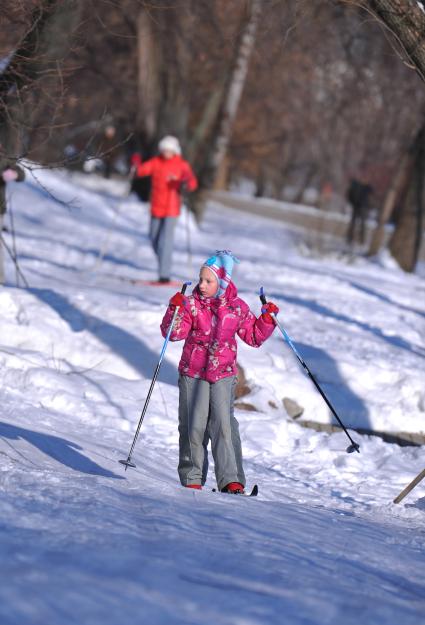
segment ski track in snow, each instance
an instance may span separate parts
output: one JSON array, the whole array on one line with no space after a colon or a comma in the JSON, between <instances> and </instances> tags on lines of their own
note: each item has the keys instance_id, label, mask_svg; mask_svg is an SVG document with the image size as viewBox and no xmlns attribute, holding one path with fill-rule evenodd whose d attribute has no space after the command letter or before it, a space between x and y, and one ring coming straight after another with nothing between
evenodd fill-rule
<instances>
[{"instance_id":1,"label":"ski track in snow","mask_svg":"<svg viewBox=\"0 0 425 625\"><path fill-rule=\"evenodd\" d=\"M348 441L342 432L330 435L303 428L287 416L282 404L283 397L293 398L304 408L303 419L329 423L329 412L278 333L258 351L239 343L239 357L253 392L244 399L259 411L238 410L248 484L259 483L260 495L253 499L211 493L215 483L212 465L206 489L197 493L179 487L176 469L178 455L176 371L182 344L170 344L134 455L137 469L125 472L117 460L126 458L163 341L158 328L172 289L133 286L126 278L150 279L155 276L155 261L147 239L148 210L132 197L125 199L125 185L91 176L38 171L41 187L31 178L24 184L10 186L20 264L31 288L16 288L11 260L7 265L8 285L0 290L2 399L0 426L0 553L3 562L0 590L0 624L5 625L114 625L123 621L161 625L280 625L423 624L425 609L425 480L397 507L390 502L424 466L423 448L391 445L376 437L352 435L361 445L361 454L345 454ZM178 222L174 278L196 280L199 265L216 248L230 248L242 261L234 278L241 295L258 314L260 285L281 308L280 319L347 425L392 432L424 432L425 399L424 372L425 280L360 258L349 264L335 258L309 259L298 252L302 234L285 226L211 205L200 230L190 221L193 265L188 268L186 216Z\"/></svg>"}]
</instances>

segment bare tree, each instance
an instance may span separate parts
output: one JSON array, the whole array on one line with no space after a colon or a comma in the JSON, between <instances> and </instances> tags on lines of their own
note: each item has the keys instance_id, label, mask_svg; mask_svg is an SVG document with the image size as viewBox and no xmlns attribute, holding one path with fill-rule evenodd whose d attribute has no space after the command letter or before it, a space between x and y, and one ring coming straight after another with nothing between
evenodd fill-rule
<instances>
[{"instance_id":1,"label":"bare tree","mask_svg":"<svg viewBox=\"0 0 425 625\"><path fill-rule=\"evenodd\" d=\"M395 63L395 54L385 37L379 37L380 28L376 20L365 20L365 12L356 7L318 0L317 2L277 3L269 10L264 11L258 33L256 47L230 147L230 164L232 175L261 180L263 192L280 197L283 187L291 187L298 198L302 198L304 188L308 185L318 188L327 181L342 199L350 177L360 171L375 188L378 201L385 192L384 183L399 157L400 146L406 144L412 128L423 106L424 94L414 74L401 63Z\"/></svg>"},{"instance_id":2,"label":"bare tree","mask_svg":"<svg viewBox=\"0 0 425 625\"><path fill-rule=\"evenodd\" d=\"M63 63L69 51L70 39L79 21L80 0L41 0L31 3L31 11L23 9L22 18L24 29L20 38L9 52L7 66L0 75L0 138L11 154L21 154L27 151L35 133L41 130L39 118L47 108L49 121L45 127L43 140L48 139L56 122L62 103L64 92L64 78Z\"/></svg>"},{"instance_id":3,"label":"bare tree","mask_svg":"<svg viewBox=\"0 0 425 625\"><path fill-rule=\"evenodd\" d=\"M214 163L204 183L210 187L224 170L217 163L228 163L228 180L243 177L258 181L258 192L281 198L283 188L294 190L292 197L302 198L306 185L318 188L327 181L342 199L349 177L358 170L365 172L381 197L385 195L384 179L394 170L425 105L422 84L404 63L394 63L396 53L388 43L389 37L376 36L381 29L377 20L365 19L365 2L347 3L325 0L272 0L251 2L247 0L186 0L182 3L172 0L84 0L80 19L73 11L79 34L67 57L65 52L41 56L36 74L39 87L29 95L36 83L29 79L25 87L5 91L8 116L13 110L13 125L25 130L32 146L39 148L30 155L43 161L55 161L71 141L80 152L99 152L103 125L113 123L116 129L115 145L120 146L132 132L154 146L163 133L177 134L198 174L203 174ZM76 0L2 0L0 14L15 20L13 28L4 29L1 21L0 57L10 60L32 28L36 11L51 6L48 19L53 25L54 7L76 6ZM233 80L241 68L237 61L252 15L246 7L262 6L262 12L255 22L255 44L237 81ZM36 22L38 42L47 41L41 19ZM8 31L17 35L8 42Z\"/></svg>"}]
</instances>

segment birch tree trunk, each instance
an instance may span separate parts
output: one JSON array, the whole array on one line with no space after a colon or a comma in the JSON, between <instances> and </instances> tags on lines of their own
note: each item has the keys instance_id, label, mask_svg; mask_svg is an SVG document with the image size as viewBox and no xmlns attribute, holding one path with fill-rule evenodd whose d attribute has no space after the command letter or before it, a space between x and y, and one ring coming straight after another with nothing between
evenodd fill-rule
<instances>
[{"instance_id":1,"label":"birch tree trunk","mask_svg":"<svg viewBox=\"0 0 425 625\"><path fill-rule=\"evenodd\" d=\"M257 28L263 4L263 0L251 0L251 14L242 33L236 55L233 69L231 72L228 87L224 96L224 100L218 122L218 129L209 158L207 182L215 187L219 177L220 167L227 153L235 120L247 75L251 56L255 43Z\"/></svg>"}]
</instances>

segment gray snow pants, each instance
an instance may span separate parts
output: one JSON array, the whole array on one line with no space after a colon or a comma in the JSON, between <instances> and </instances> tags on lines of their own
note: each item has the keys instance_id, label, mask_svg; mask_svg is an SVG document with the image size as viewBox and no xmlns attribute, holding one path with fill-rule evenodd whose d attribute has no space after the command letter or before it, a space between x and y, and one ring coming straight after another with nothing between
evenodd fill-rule
<instances>
[{"instance_id":1,"label":"gray snow pants","mask_svg":"<svg viewBox=\"0 0 425 625\"><path fill-rule=\"evenodd\" d=\"M150 230L149 234L153 249L158 259L159 271L159 278L170 278L171 272L171 265L173 249L174 232L177 221L177 217L167 217L161 218L151 217Z\"/></svg>"},{"instance_id":2,"label":"gray snow pants","mask_svg":"<svg viewBox=\"0 0 425 625\"><path fill-rule=\"evenodd\" d=\"M242 453L238 422L234 416L234 397L236 382L236 376L227 377L215 383L180 375L179 380L179 463L178 470L181 483L185 486L191 484L205 484L208 468L208 457L207 446L210 438L214 461L217 485L220 490L230 482L238 482L245 485L245 477L242 464Z\"/></svg>"}]
</instances>

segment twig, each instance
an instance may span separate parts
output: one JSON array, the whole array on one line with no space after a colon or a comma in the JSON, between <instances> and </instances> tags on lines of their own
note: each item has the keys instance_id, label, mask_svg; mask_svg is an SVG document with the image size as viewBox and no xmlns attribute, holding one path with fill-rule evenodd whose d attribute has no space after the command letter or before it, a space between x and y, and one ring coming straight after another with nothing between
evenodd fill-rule
<instances>
[{"instance_id":1,"label":"twig","mask_svg":"<svg viewBox=\"0 0 425 625\"><path fill-rule=\"evenodd\" d=\"M15 266L18 273L21 277L26 287L29 288L29 284L26 279L21 270L18 263L17 258L15 258L13 254L5 240L1 232L0 234L0 238L1 242L4 246L10 257L14 263Z\"/></svg>"}]
</instances>

